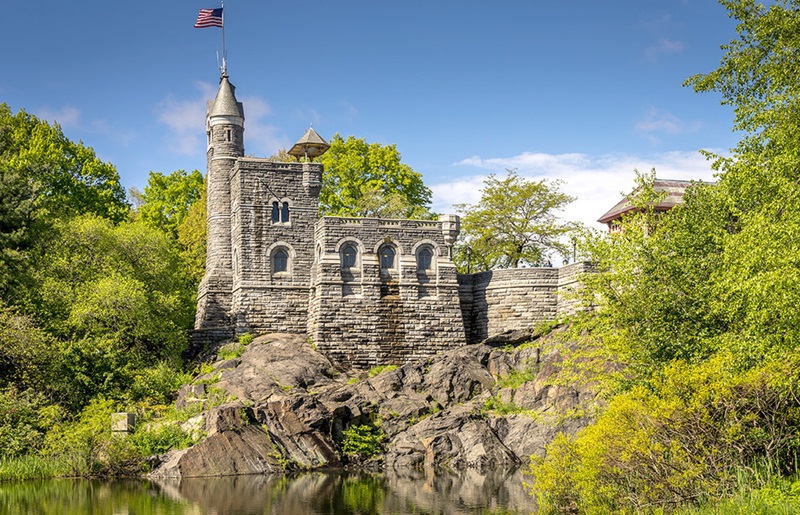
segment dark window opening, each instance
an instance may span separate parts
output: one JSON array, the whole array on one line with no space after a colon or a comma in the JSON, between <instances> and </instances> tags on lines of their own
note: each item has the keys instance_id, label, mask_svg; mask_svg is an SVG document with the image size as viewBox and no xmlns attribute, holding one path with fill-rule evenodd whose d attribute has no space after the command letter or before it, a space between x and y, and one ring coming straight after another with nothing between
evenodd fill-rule
<instances>
[{"instance_id":1,"label":"dark window opening","mask_svg":"<svg viewBox=\"0 0 800 515\"><path fill-rule=\"evenodd\" d=\"M280 220L280 214L279 203L277 202L273 202L272 204L272 208L271 219L273 223L278 223Z\"/></svg>"},{"instance_id":2,"label":"dark window opening","mask_svg":"<svg viewBox=\"0 0 800 515\"><path fill-rule=\"evenodd\" d=\"M347 244L341 248L341 260L342 268L347 269L352 268L356 266L357 258L357 250L355 246L351 244Z\"/></svg>"},{"instance_id":3,"label":"dark window opening","mask_svg":"<svg viewBox=\"0 0 800 515\"><path fill-rule=\"evenodd\" d=\"M286 272L288 269L288 254L285 250L281 249L274 253L273 258L273 273Z\"/></svg>"},{"instance_id":4,"label":"dark window opening","mask_svg":"<svg viewBox=\"0 0 800 515\"><path fill-rule=\"evenodd\" d=\"M432 250L426 247L420 250L417 255L417 265L418 271L422 272L426 271L431 270L431 267L433 254Z\"/></svg>"},{"instance_id":5,"label":"dark window opening","mask_svg":"<svg viewBox=\"0 0 800 515\"><path fill-rule=\"evenodd\" d=\"M379 251L380 267L387 270L395 268L395 261L396 253L395 249L391 246L386 246L382 247Z\"/></svg>"},{"instance_id":6,"label":"dark window opening","mask_svg":"<svg viewBox=\"0 0 800 515\"><path fill-rule=\"evenodd\" d=\"M279 220L283 223L289 222L289 204L285 202L284 202L282 206L281 212L280 215L281 220Z\"/></svg>"}]
</instances>

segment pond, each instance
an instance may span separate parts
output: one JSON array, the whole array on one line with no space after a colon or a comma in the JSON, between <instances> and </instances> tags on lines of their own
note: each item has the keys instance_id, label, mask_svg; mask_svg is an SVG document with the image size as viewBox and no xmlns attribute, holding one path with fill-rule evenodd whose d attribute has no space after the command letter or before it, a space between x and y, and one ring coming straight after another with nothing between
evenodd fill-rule
<instances>
[{"instance_id":1,"label":"pond","mask_svg":"<svg viewBox=\"0 0 800 515\"><path fill-rule=\"evenodd\" d=\"M57 480L0 484L0 514L116 515L173 514L187 515L308 514L342 515L405 514L457 515L462 514L510 515L535 512L535 503L522 484L526 479L520 471L485 475L470 471L457 475L412 470L409 474L330 471L326 472L312 472L291 476L250 476L172 480Z\"/></svg>"}]
</instances>

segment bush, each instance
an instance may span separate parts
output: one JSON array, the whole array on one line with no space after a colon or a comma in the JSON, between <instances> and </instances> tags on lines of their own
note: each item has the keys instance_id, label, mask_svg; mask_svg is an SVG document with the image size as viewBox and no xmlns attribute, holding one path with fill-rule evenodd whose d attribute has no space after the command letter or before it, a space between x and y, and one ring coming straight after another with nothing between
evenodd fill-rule
<instances>
[{"instance_id":1,"label":"bush","mask_svg":"<svg viewBox=\"0 0 800 515\"><path fill-rule=\"evenodd\" d=\"M346 455L363 459L368 459L383 452L383 443L385 436L381 428L371 425L353 425L343 431L342 450Z\"/></svg>"},{"instance_id":2,"label":"bush","mask_svg":"<svg viewBox=\"0 0 800 515\"><path fill-rule=\"evenodd\" d=\"M647 387L636 386L614 398L596 422L573 438L562 436L550 444L546 459L533 458L530 470L535 479L533 489L545 513L576 509L584 513L634 512L657 507L668 509L687 503L714 500L736 492L737 474L745 464L765 461L777 465L776 475L793 473L800 428L800 403L791 385L797 384L797 358L767 364L763 368L743 373L736 372L734 356L721 354L700 365L692 366L682 362L673 363Z\"/></svg>"}]
</instances>

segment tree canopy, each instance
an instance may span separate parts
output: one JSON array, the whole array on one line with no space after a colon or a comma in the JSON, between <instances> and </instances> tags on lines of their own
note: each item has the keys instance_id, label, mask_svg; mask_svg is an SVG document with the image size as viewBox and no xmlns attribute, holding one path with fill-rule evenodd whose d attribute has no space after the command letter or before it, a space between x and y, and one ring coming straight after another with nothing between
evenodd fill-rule
<instances>
[{"instance_id":1,"label":"tree canopy","mask_svg":"<svg viewBox=\"0 0 800 515\"><path fill-rule=\"evenodd\" d=\"M141 197L141 205L138 210L139 216L148 224L169 233L177 238L178 228L188 214L190 209L199 199L204 188L204 177L197 169L190 172L183 170L178 170L166 175L159 172L150 172L147 184Z\"/></svg>"},{"instance_id":2,"label":"tree canopy","mask_svg":"<svg viewBox=\"0 0 800 515\"><path fill-rule=\"evenodd\" d=\"M367 143L365 139L350 136L345 140L337 133L330 141L331 147L319 160L325 166L320 197L320 215L401 218L427 218L431 216L428 206L431 200L431 190L424 185L421 174L401 161L401 156L395 145L382 145L378 143Z\"/></svg>"},{"instance_id":3,"label":"tree canopy","mask_svg":"<svg viewBox=\"0 0 800 515\"><path fill-rule=\"evenodd\" d=\"M622 221L622 232L588 242L597 261L599 273L587 275L583 294L597 308L591 319L591 340L603 362L619 362L623 373L594 377L607 383L605 406L594 425L573 438L558 438L548 449L548 456L532 466L537 492L546 512L568 508L584 512L636 512L712 500L737 493L749 480L752 491L743 494L773 506L797 476L798 432L800 428L800 288L800 189L797 185L800 169L800 87L797 55L800 51L800 1L784 0L763 5L751 0L719 0L737 24L737 37L722 48L726 51L717 70L689 78L686 83L699 92L713 91L722 94L723 104L734 107L735 127L744 135L729 157L707 153L718 173L716 185L697 184L688 189L683 202L661 217L645 207ZM769 463L772 468L759 483L741 474ZM643 192L652 185L653 176L641 176L638 185ZM797 509L796 498L787 506Z\"/></svg>"},{"instance_id":4,"label":"tree canopy","mask_svg":"<svg viewBox=\"0 0 800 515\"><path fill-rule=\"evenodd\" d=\"M560 182L543 180L535 181L523 178L514 170L508 170L504 179L491 174L484 182L480 200L476 205L460 204L455 207L461 215L461 241L455 257L457 265L462 272L469 270L485 270L497 267L517 267L522 259L530 263L542 262L549 251L566 252L564 245L560 238L575 225L559 220L557 212L575 199L557 190Z\"/></svg>"}]
</instances>

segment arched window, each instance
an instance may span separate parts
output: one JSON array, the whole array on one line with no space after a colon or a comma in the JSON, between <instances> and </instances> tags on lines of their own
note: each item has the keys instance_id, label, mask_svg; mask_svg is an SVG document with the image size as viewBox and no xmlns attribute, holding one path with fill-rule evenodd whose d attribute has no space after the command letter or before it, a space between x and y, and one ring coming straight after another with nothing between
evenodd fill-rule
<instances>
[{"instance_id":1,"label":"arched window","mask_svg":"<svg viewBox=\"0 0 800 515\"><path fill-rule=\"evenodd\" d=\"M390 270L395 268L396 256L396 252L395 248L391 245L384 245L378 251L380 263L380 268L383 270Z\"/></svg>"},{"instance_id":2,"label":"arched window","mask_svg":"<svg viewBox=\"0 0 800 515\"><path fill-rule=\"evenodd\" d=\"M289 257L288 252L284 249L278 249L273 255L272 263L273 265L272 269L273 273L286 272L288 271L288 267Z\"/></svg>"},{"instance_id":3,"label":"arched window","mask_svg":"<svg viewBox=\"0 0 800 515\"><path fill-rule=\"evenodd\" d=\"M280 215L280 219L281 223L285 223L289 222L289 205L287 202L283 202L281 211Z\"/></svg>"},{"instance_id":4,"label":"arched window","mask_svg":"<svg viewBox=\"0 0 800 515\"><path fill-rule=\"evenodd\" d=\"M280 211L279 204L276 200L272 204L272 206L271 219L273 223L277 223L280 222Z\"/></svg>"},{"instance_id":5,"label":"arched window","mask_svg":"<svg viewBox=\"0 0 800 515\"><path fill-rule=\"evenodd\" d=\"M417 254L417 268L418 272L424 273L431 270L432 266L433 252L429 247L422 247Z\"/></svg>"},{"instance_id":6,"label":"arched window","mask_svg":"<svg viewBox=\"0 0 800 515\"><path fill-rule=\"evenodd\" d=\"M341 265L343 269L355 268L357 263L357 259L358 253L357 249L355 245L351 243L348 243L341 247Z\"/></svg>"}]
</instances>

